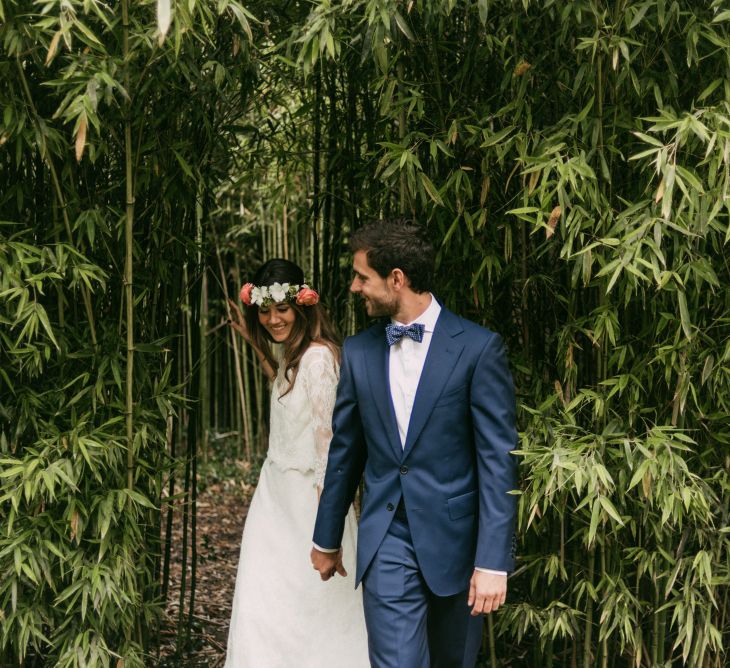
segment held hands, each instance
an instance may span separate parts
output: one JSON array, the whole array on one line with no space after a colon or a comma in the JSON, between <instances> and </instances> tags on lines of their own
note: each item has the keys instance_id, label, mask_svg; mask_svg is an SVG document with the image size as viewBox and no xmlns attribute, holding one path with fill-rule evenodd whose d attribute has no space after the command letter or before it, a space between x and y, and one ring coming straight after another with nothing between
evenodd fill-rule
<instances>
[{"instance_id":1,"label":"held hands","mask_svg":"<svg viewBox=\"0 0 730 668\"><path fill-rule=\"evenodd\" d=\"M472 607L471 615L476 616L480 614L487 614L496 610L505 603L507 587L507 575L497 575L475 570L470 581L468 600L467 604Z\"/></svg>"},{"instance_id":2,"label":"held hands","mask_svg":"<svg viewBox=\"0 0 730 668\"><path fill-rule=\"evenodd\" d=\"M343 551L341 547L338 552L328 553L330 552L323 552L313 547L311 553L311 560L314 569L318 571L322 580L326 581L338 573L344 577L348 574L343 566L342 557Z\"/></svg>"}]
</instances>

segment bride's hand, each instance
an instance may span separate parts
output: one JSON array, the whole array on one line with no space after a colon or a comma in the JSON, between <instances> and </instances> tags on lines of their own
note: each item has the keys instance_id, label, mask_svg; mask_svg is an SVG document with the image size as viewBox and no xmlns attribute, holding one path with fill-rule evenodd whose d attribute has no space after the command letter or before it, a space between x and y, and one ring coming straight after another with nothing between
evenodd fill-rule
<instances>
[{"instance_id":1,"label":"bride's hand","mask_svg":"<svg viewBox=\"0 0 730 668\"><path fill-rule=\"evenodd\" d=\"M242 336L244 340L250 343L251 340L244 316L239 307L235 302L228 298L228 303L230 310L231 319L229 322L230 326Z\"/></svg>"}]
</instances>

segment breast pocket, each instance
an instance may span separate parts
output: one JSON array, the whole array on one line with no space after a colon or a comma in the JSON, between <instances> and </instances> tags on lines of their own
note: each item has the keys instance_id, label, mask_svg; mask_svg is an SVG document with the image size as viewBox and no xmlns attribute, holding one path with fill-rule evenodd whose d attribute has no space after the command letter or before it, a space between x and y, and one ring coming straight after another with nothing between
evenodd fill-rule
<instances>
[{"instance_id":1,"label":"breast pocket","mask_svg":"<svg viewBox=\"0 0 730 668\"><path fill-rule=\"evenodd\" d=\"M460 403L464 405L468 404L468 388L465 386L456 386L458 387L447 389L439 398L435 405L437 407L450 405L456 403Z\"/></svg>"},{"instance_id":2,"label":"breast pocket","mask_svg":"<svg viewBox=\"0 0 730 668\"><path fill-rule=\"evenodd\" d=\"M447 500L447 506L450 519L455 520L470 515L475 514L477 507L477 491L475 490L451 498Z\"/></svg>"}]
</instances>

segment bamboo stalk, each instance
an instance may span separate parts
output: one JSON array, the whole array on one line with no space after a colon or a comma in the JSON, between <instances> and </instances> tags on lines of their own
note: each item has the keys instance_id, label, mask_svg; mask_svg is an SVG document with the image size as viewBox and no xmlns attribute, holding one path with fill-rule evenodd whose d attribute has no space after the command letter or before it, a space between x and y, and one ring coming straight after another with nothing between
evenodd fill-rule
<instances>
[{"instance_id":1,"label":"bamboo stalk","mask_svg":"<svg viewBox=\"0 0 730 668\"><path fill-rule=\"evenodd\" d=\"M584 637L583 658L583 668L589 668L592 663L592 647L593 613L594 604L589 591L586 591L586 613ZM588 579L588 584L593 584L595 564L595 547L590 549Z\"/></svg>"},{"instance_id":2,"label":"bamboo stalk","mask_svg":"<svg viewBox=\"0 0 730 668\"><path fill-rule=\"evenodd\" d=\"M319 241L320 197L321 183L320 185L321 160L320 156L322 139L321 122L322 90L322 74L318 72L315 78L315 93L314 141L313 154L313 188L311 242L311 264L313 272L313 285L320 285Z\"/></svg>"},{"instance_id":3,"label":"bamboo stalk","mask_svg":"<svg viewBox=\"0 0 730 668\"><path fill-rule=\"evenodd\" d=\"M248 399L246 403L246 411L249 415L245 427L246 431L245 436L248 442L252 444L252 451L256 452L256 445L254 442L251 426L252 421L250 396L249 392L250 384L249 351L248 345L242 348L242 361L243 383Z\"/></svg>"},{"instance_id":4,"label":"bamboo stalk","mask_svg":"<svg viewBox=\"0 0 730 668\"><path fill-rule=\"evenodd\" d=\"M190 467L189 495L190 501L190 582L188 608L188 620L186 632L188 640L192 630L197 586L197 521L198 443L200 439L202 426L199 419L203 409L202 404L205 398L202 389L203 385L201 364L195 362L202 357L202 348L205 342L205 330L199 326L195 328L192 323L202 321L200 310L202 299L202 281L196 281L190 302L191 306L189 320L189 350L193 361L191 365L190 384L190 390L192 395L198 398L197 410L191 411L187 430L188 456ZM204 273L201 254L198 253L199 271Z\"/></svg>"},{"instance_id":5,"label":"bamboo stalk","mask_svg":"<svg viewBox=\"0 0 730 668\"><path fill-rule=\"evenodd\" d=\"M134 253L133 238L134 212L133 157L132 142L129 63L129 23L128 0L122 0L122 43L124 67L123 74L124 87L127 94L124 101L124 148L125 170L125 249L124 282L126 333L126 363L125 406L127 487L131 492L134 488L135 469L134 439L134 403L133 399L134 379L134 307L133 284L133 257ZM142 642L141 621L137 616L136 627L138 638ZM127 506L131 508L133 499L129 496ZM127 639L129 642L129 629L127 629Z\"/></svg>"},{"instance_id":6,"label":"bamboo stalk","mask_svg":"<svg viewBox=\"0 0 730 668\"><path fill-rule=\"evenodd\" d=\"M126 322L127 326L126 341L126 397L125 402L127 450L127 487L132 491L134 484L134 433L133 412L134 318L133 287L133 234L134 212L134 192L132 168L133 162L131 125L129 95L130 89L129 66L129 23L128 0L122 0L123 55L124 63L124 83L126 92L124 132L125 142L125 185L126 189L125 216L125 254L124 287L126 307Z\"/></svg>"},{"instance_id":7,"label":"bamboo stalk","mask_svg":"<svg viewBox=\"0 0 730 668\"><path fill-rule=\"evenodd\" d=\"M183 654L183 650L187 645L189 638L189 628L186 629L183 624L187 583L188 545L188 521L190 497L189 496L190 474L190 459L189 454L190 446L188 443L188 452L185 460L184 479L182 526L182 542L180 588L178 603L178 617L176 651L176 660L179 662Z\"/></svg>"},{"instance_id":8,"label":"bamboo stalk","mask_svg":"<svg viewBox=\"0 0 730 668\"><path fill-rule=\"evenodd\" d=\"M191 452L190 423L193 418L190 411L185 410L185 421L181 426L185 431L186 437L185 462L183 484L182 517L182 544L180 586L178 605L176 660L179 662L189 641L189 629L184 626L183 622L185 615L185 600L187 588L188 554L189 547L188 526L190 503ZM187 262L183 266L183 288L181 354L184 364L183 382L186 388L185 394L189 396L191 390L189 377L192 373L192 357L191 344L192 326L190 320L190 297L187 289L189 284Z\"/></svg>"},{"instance_id":9,"label":"bamboo stalk","mask_svg":"<svg viewBox=\"0 0 730 668\"><path fill-rule=\"evenodd\" d=\"M260 365L254 370L254 381L255 390L254 395L256 399L256 424L258 428L256 434L257 444L262 444L263 440L261 437L262 433L265 428L264 413L264 392L265 382L263 376L263 371Z\"/></svg>"},{"instance_id":10,"label":"bamboo stalk","mask_svg":"<svg viewBox=\"0 0 730 668\"><path fill-rule=\"evenodd\" d=\"M487 623L489 643L489 648L490 664L491 668L497 668L498 664L497 662L495 633L494 626L494 614L486 615L487 619Z\"/></svg>"},{"instance_id":11,"label":"bamboo stalk","mask_svg":"<svg viewBox=\"0 0 730 668\"><path fill-rule=\"evenodd\" d=\"M403 83L404 75L403 63L400 59L397 65L397 73L400 101L400 107L398 113L398 133L401 146L403 146L406 135L406 112L403 99L405 95L404 87ZM407 190L406 181L406 172L401 168L399 182L399 213L405 213L406 209Z\"/></svg>"},{"instance_id":12,"label":"bamboo stalk","mask_svg":"<svg viewBox=\"0 0 730 668\"><path fill-rule=\"evenodd\" d=\"M207 332L209 320L208 295L208 278L207 263L203 248L203 230L202 221L204 216L202 202L205 196L202 181L199 189L196 206L196 234L198 246L198 259L201 273L199 333L200 340L199 371L199 388L200 434L203 462L207 464L208 458L210 423L209 367L209 361L208 357L209 349Z\"/></svg>"},{"instance_id":13,"label":"bamboo stalk","mask_svg":"<svg viewBox=\"0 0 730 668\"><path fill-rule=\"evenodd\" d=\"M171 555L174 506L173 500L175 493L175 473L173 467L169 475L168 488L167 513L165 531L165 549L163 557L162 579L161 590L162 601L166 603L168 593ZM176 445L175 432L177 428L174 420L172 414L169 414L166 423L166 436L168 453L171 461L175 461L176 451Z\"/></svg>"},{"instance_id":14,"label":"bamboo stalk","mask_svg":"<svg viewBox=\"0 0 730 668\"><path fill-rule=\"evenodd\" d=\"M245 455L249 461L251 458L251 444L248 437L249 430L248 421L248 413L246 409L246 399L244 385L242 375L237 336L233 329L229 327L229 332L231 339L231 343L234 355L234 366L236 374L236 380L241 413L243 424L243 435ZM228 303L229 297L227 283L219 246L216 242L216 251L221 279L221 283L226 304L226 311L228 319L231 320L231 314L230 307Z\"/></svg>"},{"instance_id":15,"label":"bamboo stalk","mask_svg":"<svg viewBox=\"0 0 730 668\"><path fill-rule=\"evenodd\" d=\"M289 259L289 240L288 217L288 211L286 199L283 206L282 220L283 226L283 237L284 241L283 246L283 255L284 259Z\"/></svg>"},{"instance_id":16,"label":"bamboo stalk","mask_svg":"<svg viewBox=\"0 0 730 668\"><path fill-rule=\"evenodd\" d=\"M608 668L608 640L606 634L601 641L601 668ZM604 541L601 547L601 574L604 579L607 573L606 560L606 541L604 533Z\"/></svg>"}]
</instances>

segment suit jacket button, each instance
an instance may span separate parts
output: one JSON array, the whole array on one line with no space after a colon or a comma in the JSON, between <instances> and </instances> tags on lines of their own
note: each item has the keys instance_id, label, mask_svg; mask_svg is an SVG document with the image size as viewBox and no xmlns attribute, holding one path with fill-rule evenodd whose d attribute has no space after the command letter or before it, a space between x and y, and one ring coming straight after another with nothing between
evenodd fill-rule
<instances>
[{"instance_id":1,"label":"suit jacket button","mask_svg":"<svg viewBox=\"0 0 730 668\"><path fill-rule=\"evenodd\" d=\"M401 466L400 468L400 472L403 476L404 475L408 472L408 467L406 466Z\"/></svg>"},{"instance_id":2,"label":"suit jacket button","mask_svg":"<svg viewBox=\"0 0 730 668\"><path fill-rule=\"evenodd\" d=\"M392 503L388 503L386 507L388 511L392 511L394 510L394 506Z\"/></svg>"}]
</instances>

